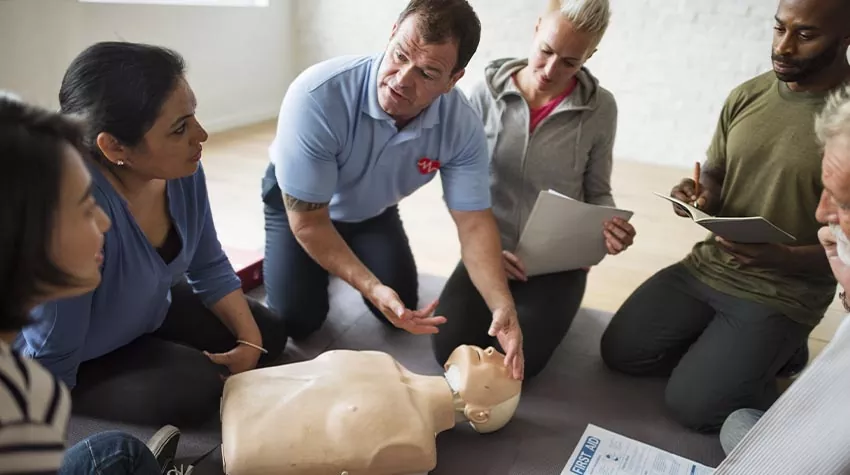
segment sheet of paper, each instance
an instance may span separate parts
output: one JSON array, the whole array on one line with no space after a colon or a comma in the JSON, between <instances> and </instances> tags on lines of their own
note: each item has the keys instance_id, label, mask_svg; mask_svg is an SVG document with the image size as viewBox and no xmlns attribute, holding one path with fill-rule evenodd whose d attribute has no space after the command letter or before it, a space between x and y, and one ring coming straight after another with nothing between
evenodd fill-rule
<instances>
[{"instance_id":1,"label":"sheet of paper","mask_svg":"<svg viewBox=\"0 0 850 475\"><path fill-rule=\"evenodd\" d=\"M662 450L590 424L585 431L561 475L713 475L713 469Z\"/></svg>"},{"instance_id":2,"label":"sheet of paper","mask_svg":"<svg viewBox=\"0 0 850 475\"><path fill-rule=\"evenodd\" d=\"M594 205L578 201L551 190L540 192L518 243L515 253L525 264L527 275L531 276L588 267L598 264L607 254L603 232L603 224L617 216L627 221L631 219L633 212L609 207Z\"/></svg>"}]
</instances>

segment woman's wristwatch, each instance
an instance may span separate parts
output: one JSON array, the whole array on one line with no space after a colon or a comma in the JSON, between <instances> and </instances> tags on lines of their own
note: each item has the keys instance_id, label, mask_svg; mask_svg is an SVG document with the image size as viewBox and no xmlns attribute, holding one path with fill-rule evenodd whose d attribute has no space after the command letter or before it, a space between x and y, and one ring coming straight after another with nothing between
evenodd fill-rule
<instances>
[{"instance_id":1,"label":"woman's wristwatch","mask_svg":"<svg viewBox=\"0 0 850 475\"><path fill-rule=\"evenodd\" d=\"M848 304L846 292L847 291L843 290L839 293L839 297L842 303L845 310L845 311L850 312L850 304Z\"/></svg>"}]
</instances>

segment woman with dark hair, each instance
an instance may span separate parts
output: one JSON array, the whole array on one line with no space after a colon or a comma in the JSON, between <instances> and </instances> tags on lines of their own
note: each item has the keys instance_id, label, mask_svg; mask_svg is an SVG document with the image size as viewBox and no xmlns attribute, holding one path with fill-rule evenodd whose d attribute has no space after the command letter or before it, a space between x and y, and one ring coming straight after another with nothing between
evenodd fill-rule
<instances>
[{"instance_id":1,"label":"woman with dark hair","mask_svg":"<svg viewBox=\"0 0 850 475\"><path fill-rule=\"evenodd\" d=\"M39 361L71 387L75 410L89 416L131 423L193 425L208 422L217 414L224 373L234 374L273 362L282 352L287 338L280 318L242 293L240 282L218 240L209 204L204 173L200 164L202 145L208 136L195 117L196 99L184 76L185 64L176 52L155 46L120 42L102 42L89 47L73 60L63 79L59 95L61 112L81 117L88 128L84 137L95 198L112 221L112 228L105 235L102 283L91 293L39 306L31 313L35 324L25 330L18 342L22 353Z\"/></svg>"},{"instance_id":2,"label":"woman with dark hair","mask_svg":"<svg viewBox=\"0 0 850 475\"><path fill-rule=\"evenodd\" d=\"M91 177L80 156L81 127L66 118L27 105L10 96L0 94L0 187L5 197L0 203L0 357L0 468L3 473L39 473L160 474L170 469L180 432L172 426L163 427L147 445L129 435L115 431L100 433L80 442L65 453L65 436L70 410L70 402L67 388L39 364L22 357L9 345L29 322L28 313L33 306L57 298L69 298L89 292L100 284L103 236L111 223L92 195Z\"/></svg>"}]
</instances>

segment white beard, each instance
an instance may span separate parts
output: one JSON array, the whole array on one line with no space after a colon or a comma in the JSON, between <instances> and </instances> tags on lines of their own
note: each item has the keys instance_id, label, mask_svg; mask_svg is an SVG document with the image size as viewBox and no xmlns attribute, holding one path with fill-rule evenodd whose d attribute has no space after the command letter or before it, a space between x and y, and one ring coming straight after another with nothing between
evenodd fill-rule
<instances>
[{"instance_id":1,"label":"white beard","mask_svg":"<svg viewBox=\"0 0 850 475\"><path fill-rule=\"evenodd\" d=\"M829 227L835 238L837 245L837 249L838 255L843 264L850 265L850 239L844 234L839 225L835 224L830 224Z\"/></svg>"}]
</instances>

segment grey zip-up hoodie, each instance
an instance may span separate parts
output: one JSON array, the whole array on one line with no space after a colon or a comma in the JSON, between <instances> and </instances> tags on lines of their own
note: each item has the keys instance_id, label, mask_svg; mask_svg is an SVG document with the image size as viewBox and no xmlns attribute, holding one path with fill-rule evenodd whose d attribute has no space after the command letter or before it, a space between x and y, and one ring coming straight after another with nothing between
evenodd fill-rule
<instances>
[{"instance_id":1,"label":"grey zip-up hoodie","mask_svg":"<svg viewBox=\"0 0 850 475\"><path fill-rule=\"evenodd\" d=\"M610 183L612 167L612 152L615 139L617 122L617 107L613 95L599 85L597 79L584 67L577 74L578 84L571 94L558 105L536 128L530 136L530 109L511 77L528 63L526 59L500 59L489 63L485 70L485 79L469 89L469 100L483 121L489 146L492 205L499 226L503 248L512 252L516 247L519 238L540 191L551 189L574 199L598 205L614 206Z\"/></svg>"}]
</instances>

